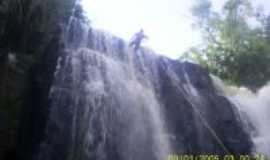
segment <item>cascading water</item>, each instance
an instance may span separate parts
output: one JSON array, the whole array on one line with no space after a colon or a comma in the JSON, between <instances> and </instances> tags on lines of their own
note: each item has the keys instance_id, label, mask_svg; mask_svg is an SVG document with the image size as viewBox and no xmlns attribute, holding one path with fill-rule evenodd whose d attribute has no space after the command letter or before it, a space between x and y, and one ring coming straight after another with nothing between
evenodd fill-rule
<instances>
[{"instance_id":1,"label":"cascading water","mask_svg":"<svg viewBox=\"0 0 270 160\"><path fill-rule=\"evenodd\" d=\"M75 22L79 20L75 19L70 25L75 25L81 29L80 33L72 31L74 26L69 27L70 31L66 37L79 36L65 44L67 47L64 55L59 58L58 65L55 75L55 81L50 93L52 103L47 130L48 134L53 135L41 147L39 158L44 160L61 158L73 160L86 159L93 159L97 160L108 159L111 157L118 157L117 159L133 160L137 159L160 160L165 159L169 153L170 147L166 130L160 109L161 104L156 96L154 91L155 79L154 63L152 67L146 68L144 59L138 51L137 62L133 62L132 54L135 54L132 49L128 49L126 45L123 44L122 48L118 50L115 46L119 43L115 37L109 35L99 31L85 30L84 24ZM61 153L54 153L54 149L58 146L61 139L66 140L61 147L68 152L68 155L61 155ZM92 41L84 36L91 34ZM129 54L118 55L122 52ZM136 68L135 63L141 66ZM70 35L75 33L78 35Z\"/></svg>"},{"instance_id":2,"label":"cascading water","mask_svg":"<svg viewBox=\"0 0 270 160\"><path fill-rule=\"evenodd\" d=\"M270 85L267 85L261 89L256 93L254 93L245 88L228 87L223 84L220 80L214 77L215 84L223 94L225 94L238 109L242 120L245 125L246 130L250 133L254 144L254 155L258 155L265 156L270 158L270 134L269 136L270 128L270 102L269 98L270 90Z\"/></svg>"},{"instance_id":3,"label":"cascading water","mask_svg":"<svg viewBox=\"0 0 270 160\"><path fill-rule=\"evenodd\" d=\"M252 145L249 135L245 132L233 105L222 95L218 95L207 72L197 65L170 59L155 54L151 49L141 48L136 52L121 39L101 31L91 28L80 18L72 17L68 26L61 39L56 38L47 49L48 62L41 66L36 75L37 83L29 94L37 98L35 101L31 96L25 110L25 117L22 124L21 155L27 160L152 160L165 160L171 155L221 155L231 154L235 155L250 154ZM49 87L44 89L44 83L38 83L43 77L46 82L50 81Z\"/></svg>"}]
</instances>

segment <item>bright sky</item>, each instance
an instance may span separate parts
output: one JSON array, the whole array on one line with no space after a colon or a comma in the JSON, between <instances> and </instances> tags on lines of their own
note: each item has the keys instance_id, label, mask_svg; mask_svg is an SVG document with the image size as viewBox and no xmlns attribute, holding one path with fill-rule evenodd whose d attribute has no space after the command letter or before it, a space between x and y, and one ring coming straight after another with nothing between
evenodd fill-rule
<instances>
[{"instance_id":1,"label":"bright sky","mask_svg":"<svg viewBox=\"0 0 270 160\"><path fill-rule=\"evenodd\" d=\"M148 36L149 40L143 42L143 45L151 48L157 52L157 53L165 55L171 58L179 58L179 56L189 48L200 44L201 40L199 31L192 28L191 25L192 21L190 17L190 8L195 0L82 0L82 3L90 19L93 26L97 28L103 29L111 33L128 41L132 37L134 33L143 28L145 32ZM266 9L270 9L270 0L252 0L257 4L263 4ZM213 0L215 8L220 9L225 0Z\"/></svg>"}]
</instances>

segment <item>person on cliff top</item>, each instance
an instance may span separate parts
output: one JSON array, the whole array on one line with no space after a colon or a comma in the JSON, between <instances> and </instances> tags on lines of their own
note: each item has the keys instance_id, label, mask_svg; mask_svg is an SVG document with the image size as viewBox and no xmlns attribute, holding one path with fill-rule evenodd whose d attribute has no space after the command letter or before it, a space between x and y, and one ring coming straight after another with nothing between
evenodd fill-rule
<instances>
[{"instance_id":1,"label":"person on cliff top","mask_svg":"<svg viewBox=\"0 0 270 160\"><path fill-rule=\"evenodd\" d=\"M136 52L139 48L143 39L148 39L148 37L144 34L144 30L142 28L139 32L135 33L135 34L132 38L129 44L129 46L134 48L134 49Z\"/></svg>"}]
</instances>

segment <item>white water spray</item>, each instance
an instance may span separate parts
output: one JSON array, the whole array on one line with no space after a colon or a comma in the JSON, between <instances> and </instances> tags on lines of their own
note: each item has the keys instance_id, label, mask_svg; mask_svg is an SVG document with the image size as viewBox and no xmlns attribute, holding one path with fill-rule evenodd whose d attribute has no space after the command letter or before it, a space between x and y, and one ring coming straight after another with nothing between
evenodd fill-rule
<instances>
[{"instance_id":1,"label":"white water spray","mask_svg":"<svg viewBox=\"0 0 270 160\"><path fill-rule=\"evenodd\" d=\"M157 68L154 62L156 57L143 58L140 50L136 53L123 43L123 47L117 47L120 43L118 39L111 35L100 31L87 30L82 24L75 19L76 26L82 26L83 32L83 36L79 37L71 31L70 34L64 36L67 38L73 36L74 39L70 42L66 41L67 48L65 50L66 56L59 58L55 73L55 84L52 86L50 96L53 102L49 117L50 121L47 133L52 132L49 126L57 126L61 128L57 134L64 134L61 132L70 132L69 138L71 142L67 145L69 152L68 159L109 159L110 144L117 144L117 148L121 159L133 160L134 159L152 159L161 160L166 159L170 152L170 146L163 116L160 110L162 105L156 96L154 84L156 75L155 68ZM57 145L53 139L44 143L42 147L44 152L40 152L40 157L49 158L44 155L51 155L53 146ZM65 98L67 93L69 104L62 105L63 101L67 101ZM65 118L71 119L69 125ZM90 33L92 39L86 38ZM152 68L146 65L152 63ZM67 29L72 30L72 26ZM136 54L136 59L132 56ZM122 51L124 54L120 55Z\"/></svg>"},{"instance_id":2,"label":"white water spray","mask_svg":"<svg viewBox=\"0 0 270 160\"><path fill-rule=\"evenodd\" d=\"M245 88L228 87L223 84L221 80L213 76L212 78L216 87L221 93L226 95L231 101L239 110L241 117L243 121L246 126L247 132L249 132L252 138L253 142L255 146L254 150L254 154L261 154L270 158L270 101L270 84L269 84L262 88L256 93L253 93L249 90Z\"/></svg>"}]
</instances>

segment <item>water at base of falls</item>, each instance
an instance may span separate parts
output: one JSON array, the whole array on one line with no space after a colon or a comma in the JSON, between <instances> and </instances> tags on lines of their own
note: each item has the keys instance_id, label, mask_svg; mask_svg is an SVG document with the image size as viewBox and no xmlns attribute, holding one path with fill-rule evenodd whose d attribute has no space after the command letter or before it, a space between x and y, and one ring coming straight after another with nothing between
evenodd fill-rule
<instances>
[{"instance_id":1,"label":"water at base of falls","mask_svg":"<svg viewBox=\"0 0 270 160\"><path fill-rule=\"evenodd\" d=\"M241 116L243 122L247 131L251 135L254 145L254 155L259 155L260 154L269 158L270 158L270 101L270 97L269 99L270 91L270 84L269 84L262 88L256 93L252 93L252 92L245 88L241 88L231 87L226 86L218 79L214 77L214 81L215 81L217 86L231 101L238 109Z\"/></svg>"}]
</instances>

